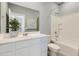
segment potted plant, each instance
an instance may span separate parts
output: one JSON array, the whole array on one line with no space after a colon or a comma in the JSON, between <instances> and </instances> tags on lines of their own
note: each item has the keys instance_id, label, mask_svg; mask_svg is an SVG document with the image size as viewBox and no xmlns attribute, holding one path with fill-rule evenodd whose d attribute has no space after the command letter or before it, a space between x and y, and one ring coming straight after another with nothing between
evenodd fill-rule
<instances>
[{"instance_id":1,"label":"potted plant","mask_svg":"<svg viewBox=\"0 0 79 59\"><path fill-rule=\"evenodd\" d=\"M9 27L11 30L10 34L11 32L10 36L11 34L11 37L14 37L18 35L18 31L20 27L20 24L16 18L12 19L10 19L9 26Z\"/></svg>"}]
</instances>

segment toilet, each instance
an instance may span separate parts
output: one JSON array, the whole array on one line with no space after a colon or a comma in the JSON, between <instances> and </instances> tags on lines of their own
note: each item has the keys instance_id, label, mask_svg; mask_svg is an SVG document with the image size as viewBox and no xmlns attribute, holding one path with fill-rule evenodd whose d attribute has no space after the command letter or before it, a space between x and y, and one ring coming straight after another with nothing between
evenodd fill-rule
<instances>
[{"instance_id":1,"label":"toilet","mask_svg":"<svg viewBox=\"0 0 79 59\"><path fill-rule=\"evenodd\" d=\"M48 52L49 56L58 56L60 51L60 47L55 43L50 43L48 44L49 54Z\"/></svg>"},{"instance_id":2,"label":"toilet","mask_svg":"<svg viewBox=\"0 0 79 59\"><path fill-rule=\"evenodd\" d=\"M60 47L58 45L51 43L49 44L48 45L49 51L49 55L52 56L57 56L60 50Z\"/></svg>"}]
</instances>

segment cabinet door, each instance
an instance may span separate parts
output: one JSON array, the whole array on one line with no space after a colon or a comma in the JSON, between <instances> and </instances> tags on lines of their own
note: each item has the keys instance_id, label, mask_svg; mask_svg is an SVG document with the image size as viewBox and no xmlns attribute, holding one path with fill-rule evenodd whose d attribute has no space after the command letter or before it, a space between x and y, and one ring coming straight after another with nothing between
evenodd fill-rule
<instances>
[{"instance_id":1,"label":"cabinet door","mask_svg":"<svg viewBox=\"0 0 79 59\"><path fill-rule=\"evenodd\" d=\"M0 56L15 56L15 51L13 51L9 52L1 53Z\"/></svg>"},{"instance_id":2,"label":"cabinet door","mask_svg":"<svg viewBox=\"0 0 79 59\"><path fill-rule=\"evenodd\" d=\"M36 55L34 56L39 55L40 55L40 49L41 51L40 46L40 39L29 39L31 40L19 41L21 42L16 42L16 55L29 56L31 56Z\"/></svg>"},{"instance_id":3,"label":"cabinet door","mask_svg":"<svg viewBox=\"0 0 79 59\"><path fill-rule=\"evenodd\" d=\"M30 47L29 48L29 55L32 56L40 56L41 55L41 51L40 44L35 44L37 45L34 45Z\"/></svg>"},{"instance_id":4,"label":"cabinet door","mask_svg":"<svg viewBox=\"0 0 79 59\"><path fill-rule=\"evenodd\" d=\"M41 54L42 56L46 56L47 55L48 47L48 37L44 37L42 38L41 39L41 45L40 43L41 47Z\"/></svg>"},{"instance_id":5,"label":"cabinet door","mask_svg":"<svg viewBox=\"0 0 79 59\"><path fill-rule=\"evenodd\" d=\"M40 42L41 44L40 38L38 38L31 41L34 43L34 44L29 47L29 52L30 56L40 56L41 55L41 51Z\"/></svg>"},{"instance_id":6,"label":"cabinet door","mask_svg":"<svg viewBox=\"0 0 79 59\"><path fill-rule=\"evenodd\" d=\"M35 45L31 46L24 48L16 50L16 55L19 56L40 56L41 51L39 46L38 45Z\"/></svg>"},{"instance_id":7,"label":"cabinet door","mask_svg":"<svg viewBox=\"0 0 79 59\"><path fill-rule=\"evenodd\" d=\"M35 45L40 44L40 39L27 39L29 40L25 40L16 42L16 49L20 49L28 47Z\"/></svg>"},{"instance_id":8,"label":"cabinet door","mask_svg":"<svg viewBox=\"0 0 79 59\"><path fill-rule=\"evenodd\" d=\"M16 56L29 56L29 48L27 47L28 48L24 48L16 50Z\"/></svg>"},{"instance_id":9,"label":"cabinet door","mask_svg":"<svg viewBox=\"0 0 79 59\"><path fill-rule=\"evenodd\" d=\"M10 43L6 44L0 45L0 55L15 55L15 43Z\"/></svg>"}]
</instances>

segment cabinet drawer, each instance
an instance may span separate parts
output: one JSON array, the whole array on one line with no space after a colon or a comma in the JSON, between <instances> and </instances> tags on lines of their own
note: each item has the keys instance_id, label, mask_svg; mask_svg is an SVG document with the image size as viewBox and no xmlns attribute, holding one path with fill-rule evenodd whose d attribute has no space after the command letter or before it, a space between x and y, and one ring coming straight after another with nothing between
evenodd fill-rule
<instances>
[{"instance_id":1,"label":"cabinet drawer","mask_svg":"<svg viewBox=\"0 0 79 59\"><path fill-rule=\"evenodd\" d=\"M11 52L9 51L14 51L15 49L15 44L13 43L8 43L10 44L6 44L0 45L0 54L2 53Z\"/></svg>"},{"instance_id":2,"label":"cabinet drawer","mask_svg":"<svg viewBox=\"0 0 79 59\"><path fill-rule=\"evenodd\" d=\"M27 40L16 42L16 49L19 49L31 46L38 44L40 44L40 39L30 39L28 40Z\"/></svg>"}]
</instances>

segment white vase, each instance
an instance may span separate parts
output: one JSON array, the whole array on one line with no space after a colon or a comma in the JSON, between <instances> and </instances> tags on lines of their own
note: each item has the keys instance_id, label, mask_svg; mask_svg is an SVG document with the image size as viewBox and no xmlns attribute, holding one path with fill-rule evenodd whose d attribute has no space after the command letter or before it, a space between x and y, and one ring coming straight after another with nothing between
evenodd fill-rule
<instances>
[{"instance_id":1,"label":"white vase","mask_svg":"<svg viewBox=\"0 0 79 59\"><path fill-rule=\"evenodd\" d=\"M14 37L18 36L18 31L11 31L10 33L10 37Z\"/></svg>"}]
</instances>

